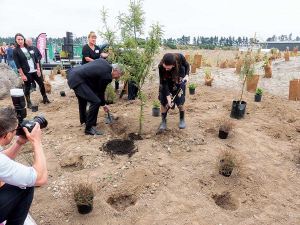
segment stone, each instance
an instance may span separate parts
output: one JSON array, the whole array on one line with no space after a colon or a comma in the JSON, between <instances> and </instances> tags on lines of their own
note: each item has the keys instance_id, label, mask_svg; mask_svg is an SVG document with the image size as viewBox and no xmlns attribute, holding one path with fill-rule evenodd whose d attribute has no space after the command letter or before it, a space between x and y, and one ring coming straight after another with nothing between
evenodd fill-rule
<instances>
[{"instance_id":1,"label":"stone","mask_svg":"<svg viewBox=\"0 0 300 225\"><path fill-rule=\"evenodd\" d=\"M164 163L162 162L158 162L158 166L161 167L165 166L164 165Z\"/></svg>"}]
</instances>

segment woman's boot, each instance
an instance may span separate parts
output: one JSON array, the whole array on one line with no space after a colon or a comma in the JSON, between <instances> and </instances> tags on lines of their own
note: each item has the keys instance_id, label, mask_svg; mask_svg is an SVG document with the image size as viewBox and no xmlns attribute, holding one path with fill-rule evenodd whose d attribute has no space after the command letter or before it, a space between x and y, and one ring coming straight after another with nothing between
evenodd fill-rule
<instances>
[{"instance_id":1,"label":"woman's boot","mask_svg":"<svg viewBox=\"0 0 300 225\"><path fill-rule=\"evenodd\" d=\"M180 120L179 127L180 129L184 129L186 126L184 119L184 115L185 111L180 111Z\"/></svg>"},{"instance_id":2,"label":"woman's boot","mask_svg":"<svg viewBox=\"0 0 300 225\"><path fill-rule=\"evenodd\" d=\"M44 95L43 96L43 102L44 104L48 103L52 103L53 102L48 99L46 94Z\"/></svg>"},{"instance_id":3,"label":"woman's boot","mask_svg":"<svg viewBox=\"0 0 300 225\"><path fill-rule=\"evenodd\" d=\"M28 96L25 96L27 103L27 108L32 109L32 104L30 99L30 95L26 95Z\"/></svg>"},{"instance_id":4,"label":"woman's boot","mask_svg":"<svg viewBox=\"0 0 300 225\"><path fill-rule=\"evenodd\" d=\"M160 125L159 129L161 130L165 130L167 125L167 121L166 114L168 113L161 113L162 117L162 123Z\"/></svg>"}]
</instances>

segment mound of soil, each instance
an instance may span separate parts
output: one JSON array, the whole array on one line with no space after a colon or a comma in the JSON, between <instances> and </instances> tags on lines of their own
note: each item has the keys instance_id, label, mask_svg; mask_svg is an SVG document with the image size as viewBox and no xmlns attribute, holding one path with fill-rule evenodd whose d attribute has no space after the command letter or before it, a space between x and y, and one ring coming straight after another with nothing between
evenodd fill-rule
<instances>
[{"instance_id":1,"label":"mound of soil","mask_svg":"<svg viewBox=\"0 0 300 225\"><path fill-rule=\"evenodd\" d=\"M227 210L231 210L233 211L238 209L239 207L239 202L236 198L232 196L230 192L225 192L220 195L216 194L212 196L215 202L218 206Z\"/></svg>"},{"instance_id":2,"label":"mound of soil","mask_svg":"<svg viewBox=\"0 0 300 225\"><path fill-rule=\"evenodd\" d=\"M106 152L113 158L116 156L114 155L128 155L128 157L130 157L138 151L137 147L136 149L134 143L132 140L121 140L117 139L115 140L109 141L108 143L103 145L103 146L101 149Z\"/></svg>"},{"instance_id":3,"label":"mound of soil","mask_svg":"<svg viewBox=\"0 0 300 225\"><path fill-rule=\"evenodd\" d=\"M125 133L127 128L127 125L123 117L119 116L121 117L116 117L115 120L110 123L109 124L111 129L115 134L120 135Z\"/></svg>"},{"instance_id":4,"label":"mound of soil","mask_svg":"<svg viewBox=\"0 0 300 225\"><path fill-rule=\"evenodd\" d=\"M110 197L107 199L107 203L112 206L112 207L118 211L123 211L128 207L136 204L137 198L136 200L136 196L128 194L122 195L123 194L119 195L114 195Z\"/></svg>"}]
</instances>

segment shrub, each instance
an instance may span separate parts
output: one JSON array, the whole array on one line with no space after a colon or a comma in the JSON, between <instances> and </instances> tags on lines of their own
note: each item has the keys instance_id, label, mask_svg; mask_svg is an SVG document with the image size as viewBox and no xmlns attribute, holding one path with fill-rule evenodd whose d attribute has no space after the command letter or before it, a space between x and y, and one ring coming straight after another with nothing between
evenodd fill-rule
<instances>
[{"instance_id":1,"label":"shrub","mask_svg":"<svg viewBox=\"0 0 300 225\"><path fill-rule=\"evenodd\" d=\"M255 91L255 95L262 95L263 94L263 90L261 88L257 88L256 93Z\"/></svg>"},{"instance_id":2,"label":"shrub","mask_svg":"<svg viewBox=\"0 0 300 225\"><path fill-rule=\"evenodd\" d=\"M188 87L190 89L194 89L198 86L197 85L196 86L193 82L192 84L189 84Z\"/></svg>"},{"instance_id":3,"label":"shrub","mask_svg":"<svg viewBox=\"0 0 300 225\"><path fill-rule=\"evenodd\" d=\"M209 67L204 67L203 70L205 74L206 78L211 78L211 72Z\"/></svg>"},{"instance_id":4,"label":"shrub","mask_svg":"<svg viewBox=\"0 0 300 225\"><path fill-rule=\"evenodd\" d=\"M164 46L170 47L172 49L177 49L177 46L175 44L171 43L164 43Z\"/></svg>"},{"instance_id":5,"label":"shrub","mask_svg":"<svg viewBox=\"0 0 300 225\"><path fill-rule=\"evenodd\" d=\"M160 102L156 101L153 102L153 107L155 108L159 108L160 106Z\"/></svg>"}]
</instances>

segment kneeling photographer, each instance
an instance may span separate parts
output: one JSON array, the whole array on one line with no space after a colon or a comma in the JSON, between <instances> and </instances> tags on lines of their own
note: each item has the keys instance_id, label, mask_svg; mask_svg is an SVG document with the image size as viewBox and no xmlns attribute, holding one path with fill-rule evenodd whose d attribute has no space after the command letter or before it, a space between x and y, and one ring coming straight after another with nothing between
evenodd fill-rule
<instances>
[{"instance_id":1,"label":"kneeling photographer","mask_svg":"<svg viewBox=\"0 0 300 225\"><path fill-rule=\"evenodd\" d=\"M33 199L34 191L34 186L39 186L44 185L47 181L47 174L46 159L43 150L41 140L41 128L47 126L43 122L38 120L44 119L44 122L48 122L42 117L37 117L32 121L20 123L24 118L17 118L18 112L17 110L7 106L7 108L0 108L0 181L5 183L0 189L0 223L6 220L8 224L23 224L26 218ZM27 142L32 142L34 153L34 162L32 167L28 167L15 161L14 161L21 149L22 145ZM13 139L16 134L19 135L11 146L7 149L2 151L2 146L8 145ZM23 95L22 98L25 106L25 100Z\"/></svg>"}]
</instances>

